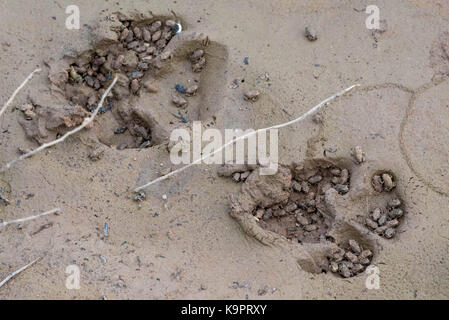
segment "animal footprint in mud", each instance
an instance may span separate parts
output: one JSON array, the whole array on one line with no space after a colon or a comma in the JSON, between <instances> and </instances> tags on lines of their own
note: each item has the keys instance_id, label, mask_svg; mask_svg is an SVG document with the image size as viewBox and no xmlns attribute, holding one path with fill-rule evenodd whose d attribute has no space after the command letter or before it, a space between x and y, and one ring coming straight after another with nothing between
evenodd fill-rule
<instances>
[{"instance_id":1,"label":"animal footprint in mud","mask_svg":"<svg viewBox=\"0 0 449 320\"><path fill-rule=\"evenodd\" d=\"M366 167L362 165L356 165L349 159L326 160L322 159L309 159L298 165L288 167L280 166L276 174L269 176L262 176L254 169L242 185L241 193L231 196L231 216L238 221L246 233L267 245L293 246L300 251L297 261L304 270L311 272L331 271L343 277L351 277L362 273L374 259L378 250L377 241L379 237L392 238L403 214L398 196L387 193L382 194L374 193L364 179ZM388 172L382 172L377 175L383 191L392 191L396 185L394 175ZM364 221L359 220L360 208L366 207L367 195L374 207ZM219 170L221 176L231 176L235 172L228 167L224 167ZM373 232L367 232L366 226ZM241 167L237 171L246 169Z\"/></svg>"},{"instance_id":2,"label":"animal footprint in mud","mask_svg":"<svg viewBox=\"0 0 449 320\"><path fill-rule=\"evenodd\" d=\"M262 228L281 234L288 239L296 239L299 243L306 242L317 242L324 241L328 238L327 231L332 226L333 217L327 213L324 204L326 191L332 188L341 194L346 194L349 190L349 173L348 169L335 166L323 167L319 166L309 169L299 166L294 169L295 174L291 183L291 191L287 202L264 208L263 207L257 208L253 215L260 219L259 223Z\"/></svg>"},{"instance_id":3,"label":"animal footprint in mud","mask_svg":"<svg viewBox=\"0 0 449 320\"><path fill-rule=\"evenodd\" d=\"M50 68L49 77L51 83L52 95L48 100L57 99L62 102L51 109L40 95L32 102L38 111L33 119L20 122L28 135L40 143L53 138L47 130L63 134L69 126L78 123L71 119L81 119L94 110L101 97L116 75L118 80L99 112L93 130L99 142L113 149L145 148L169 142L169 132L180 127L187 127L192 121L199 120L207 113L201 110L205 98L203 92L210 92L209 78L225 64L206 60L206 54L226 56L227 52L225 47L209 41L207 35L185 30L179 34L179 24L168 17L157 17L140 14L132 16L117 14L118 19L103 21L91 33L96 42L87 50L75 56L68 57L48 64ZM179 95L178 100L172 101L174 95Z\"/></svg>"}]
</instances>

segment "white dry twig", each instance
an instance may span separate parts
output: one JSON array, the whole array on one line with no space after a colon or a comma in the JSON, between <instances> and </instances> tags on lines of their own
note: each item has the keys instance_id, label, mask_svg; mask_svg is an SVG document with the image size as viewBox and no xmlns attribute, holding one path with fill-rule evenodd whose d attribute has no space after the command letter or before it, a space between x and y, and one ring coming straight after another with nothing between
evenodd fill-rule
<instances>
[{"instance_id":1,"label":"white dry twig","mask_svg":"<svg viewBox=\"0 0 449 320\"><path fill-rule=\"evenodd\" d=\"M12 273L7 276L4 280L0 282L0 288L4 285L15 276L20 273L22 272L33 265L38 261L42 258L41 257L36 259L35 260L19 269Z\"/></svg>"},{"instance_id":2,"label":"white dry twig","mask_svg":"<svg viewBox=\"0 0 449 320\"><path fill-rule=\"evenodd\" d=\"M4 227L10 224L17 223L19 223L35 219L39 217L55 213L57 213L61 212L61 210L60 208L56 208L49 211L36 215L35 215L28 217L10 221L0 223L0 227Z\"/></svg>"},{"instance_id":3,"label":"white dry twig","mask_svg":"<svg viewBox=\"0 0 449 320\"><path fill-rule=\"evenodd\" d=\"M0 117L6 110L10 104L11 104L15 97L18 93L26 84L33 76L36 73L40 72L42 70L38 68L39 69L34 70L24 81L14 92L10 98L4 105L0 111Z\"/></svg>"},{"instance_id":4,"label":"white dry twig","mask_svg":"<svg viewBox=\"0 0 449 320\"><path fill-rule=\"evenodd\" d=\"M205 155L189 164L158 178L147 183L137 188L133 191L138 192L147 187L158 182L165 180L171 176L176 174L206 159L219 152L223 149L232 144L236 142L247 138L260 132L261 132L273 129L279 129L293 124L299 122L303 120L320 109L332 100L346 93L356 87L361 85L357 84L343 90L324 100L305 113L299 117L288 122L266 128L256 130L244 135L238 137L221 146L221 147L206 155Z\"/></svg>"},{"instance_id":5,"label":"white dry twig","mask_svg":"<svg viewBox=\"0 0 449 320\"><path fill-rule=\"evenodd\" d=\"M61 137L55 140L48 143L43 144L34 150L29 152L10 162L2 170L8 169L16 163L29 157L43 150L56 144L64 141L68 137L76 133L84 128L92 122L98 113L103 104L105 99L108 95L117 81L117 75L111 84L108 88L104 93L99 104L90 117L85 118L82 124L73 130L68 132Z\"/></svg>"}]
</instances>

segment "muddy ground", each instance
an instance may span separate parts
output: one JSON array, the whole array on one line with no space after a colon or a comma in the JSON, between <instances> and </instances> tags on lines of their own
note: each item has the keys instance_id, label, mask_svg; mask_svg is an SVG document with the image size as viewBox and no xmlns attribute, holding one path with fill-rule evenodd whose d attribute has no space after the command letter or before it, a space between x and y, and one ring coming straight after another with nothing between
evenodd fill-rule
<instances>
[{"instance_id":1,"label":"muddy ground","mask_svg":"<svg viewBox=\"0 0 449 320\"><path fill-rule=\"evenodd\" d=\"M213 1L77 1L81 11L81 30L67 30L65 8L74 1L16 1L0 2L0 64L2 105L30 72L40 66L43 71L28 84L0 120L0 161L2 165L19 156L19 150L33 149L77 124L96 98L81 97L74 117L69 85L77 86L88 80L48 78L56 72L73 65L81 53L98 48L100 40L114 41L109 26L121 27L117 11L138 23L172 20L182 23L183 31L159 48L173 50L161 62L153 52L151 60L162 63L135 83L122 85L130 92L114 92L116 100L96 120L93 127L0 173L0 188L11 204L0 203L0 221L9 221L59 207L63 213L0 228L0 279L40 256L42 260L0 288L0 299L264 299L441 299L449 297L449 148L446 142L449 135L449 4L445 1ZM261 128L293 119L332 94L355 83L361 86L331 103L320 116L280 130L279 161L282 165L279 175L263 180L256 171L240 170L245 182L217 174L217 165L199 165L147 189L145 201L134 201L133 189L175 168L170 162L165 133L180 127L189 127L194 119L217 128ZM199 86L197 95L185 98L189 103L180 109L172 103L176 83ZM372 3L380 7L381 30L374 32L365 27L365 6ZM364 269L369 262L380 269L380 289L367 290ZM66 269L68 265L77 265L81 272L80 290L66 289ZM199 73L192 66L200 60L189 58L195 49L204 49L205 65ZM20 107L31 103L42 125L27 119ZM254 102L243 99L247 90L259 90L259 99ZM311 41L303 34L307 25L315 29L318 40ZM364 161L359 163L353 155L355 145L363 149ZM92 87L101 91L108 83L106 71L103 79ZM50 116L62 108L69 111L63 119ZM125 125L132 129L119 136L113 132ZM348 179L341 183L341 169L348 169ZM395 231L378 230L388 223ZM147 79L157 87L143 85ZM381 223L376 208L385 218ZM390 189L387 175L394 180Z\"/></svg>"}]
</instances>

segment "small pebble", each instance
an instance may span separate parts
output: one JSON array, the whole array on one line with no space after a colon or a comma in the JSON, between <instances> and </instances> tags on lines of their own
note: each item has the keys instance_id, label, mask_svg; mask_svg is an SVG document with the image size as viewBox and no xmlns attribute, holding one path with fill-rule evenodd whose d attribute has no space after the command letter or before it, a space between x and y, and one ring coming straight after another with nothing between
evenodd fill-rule
<instances>
[{"instance_id":1,"label":"small pebble","mask_svg":"<svg viewBox=\"0 0 449 320\"><path fill-rule=\"evenodd\" d=\"M259 219L260 219L264 216L265 212L263 209L259 208L256 212L255 217Z\"/></svg>"},{"instance_id":2,"label":"small pebble","mask_svg":"<svg viewBox=\"0 0 449 320\"><path fill-rule=\"evenodd\" d=\"M314 41L318 39L316 31L311 27L310 26L306 26L305 29L305 34L306 38L310 41Z\"/></svg>"},{"instance_id":3,"label":"small pebble","mask_svg":"<svg viewBox=\"0 0 449 320\"><path fill-rule=\"evenodd\" d=\"M387 221L387 215L385 214L383 214L378 220L377 222L379 226L383 226Z\"/></svg>"},{"instance_id":4,"label":"small pebble","mask_svg":"<svg viewBox=\"0 0 449 320\"><path fill-rule=\"evenodd\" d=\"M162 24L162 22L160 21L155 21L157 22L153 22L149 28L149 30L152 34L153 33L157 31L161 28Z\"/></svg>"},{"instance_id":5,"label":"small pebble","mask_svg":"<svg viewBox=\"0 0 449 320\"><path fill-rule=\"evenodd\" d=\"M386 224L386 226L390 228L394 228L398 226L399 225L399 221L396 219L395 219L388 221Z\"/></svg>"},{"instance_id":6,"label":"small pebble","mask_svg":"<svg viewBox=\"0 0 449 320\"><path fill-rule=\"evenodd\" d=\"M358 259L356 255L353 253L349 251L348 250L345 254L345 257L350 261L353 263L358 263Z\"/></svg>"},{"instance_id":7,"label":"small pebble","mask_svg":"<svg viewBox=\"0 0 449 320\"><path fill-rule=\"evenodd\" d=\"M310 188L308 183L304 181L301 184L302 191L305 193L309 193Z\"/></svg>"},{"instance_id":8,"label":"small pebble","mask_svg":"<svg viewBox=\"0 0 449 320\"><path fill-rule=\"evenodd\" d=\"M340 176L341 172L341 170L337 168L334 168L330 170L331 174L335 176Z\"/></svg>"},{"instance_id":9,"label":"small pebble","mask_svg":"<svg viewBox=\"0 0 449 320\"><path fill-rule=\"evenodd\" d=\"M303 226L306 226L310 224L310 222L307 218L302 216L298 216L296 219L299 224Z\"/></svg>"},{"instance_id":10,"label":"small pebble","mask_svg":"<svg viewBox=\"0 0 449 320\"><path fill-rule=\"evenodd\" d=\"M391 210L388 214L392 219L399 218L403 216L403 210L399 208L398 208Z\"/></svg>"},{"instance_id":11,"label":"small pebble","mask_svg":"<svg viewBox=\"0 0 449 320\"><path fill-rule=\"evenodd\" d=\"M388 239L392 238L395 234L395 229L393 228L389 228L384 231L384 236Z\"/></svg>"},{"instance_id":12,"label":"small pebble","mask_svg":"<svg viewBox=\"0 0 449 320\"><path fill-rule=\"evenodd\" d=\"M331 262L329 266L330 271L334 273L338 272L339 268L337 263L335 262Z\"/></svg>"},{"instance_id":13,"label":"small pebble","mask_svg":"<svg viewBox=\"0 0 449 320\"><path fill-rule=\"evenodd\" d=\"M339 273L342 277L347 278L351 277L351 273L347 265L345 264L340 264L339 269Z\"/></svg>"},{"instance_id":14,"label":"small pebble","mask_svg":"<svg viewBox=\"0 0 449 320\"><path fill-rule=\"evenodd\" d=\"M349 188L348 185L344 184L336 184L334 187L334 189L338 192L342 194L344 194L348 192L349 192Z\"/></svg>"},{"instance_id":15,"label":"small pebble","mask_svg":"<svg viewBox=\"0 0 449 320\"><path fill-rule=\"evenodd\" d=\"M240 178L241 180L245 180L250 174L250 171L246 171L246 172L241 173Z\"/></svg>"},{"instance_id":16,"label":"small pebble","mask_svg":"<svg viewBox=\"0 0 449 320\"><path fill-rule=\"evenodd\" d=\"M382 212L381 214L381 209L379 208L375 208L372 213L372 218L374 221L378 221L381 216Z\"/></svg>"},{"instance_id":17,"label":"small pebble","mask_svg":"<svg viewBox=\"0 0 449 320\"><path fill-rule=\"evenodd\" d=\"M388 206L391 208L396 208L400 206L401 205L401 201L398 199L393 199L389 201Z\"/></svg>"},{"instance_id":18,"label":"small pebble","mask_svg":"<svg viewBox=\"0 0 449 320\"><path fill-rule=\"evenodd\" d=\"M314 184L315 184L321 181L322 180L322 176L318 175L317 175L310 177L308 180L309 183Z\"/></svg>"},{"instance_id":19,"label":"small pebble","mask_svg":"<svg viewBox=\"0 0 449 320\"><path fill-rule=\"evenodd\" d=\"M124 133L127 129L127 126L125 125L122 126L114 130L114 134L120 134Z\"/></svg>"},{"instance_id":20,"label":"small pebble","mask_svg":"<svg viewBox=\"0 0 449 320\"><path fill-rule=\"evenodd\" d=\"M374 230L378 228L378 224L374 221L368 218L366 218L365 222L368 227Z\"/></svg>"},{"instance_id":21,"label":"small pebble","mask_svg":"<svg viewBox=\"0 0 449 320\"><path fill-rule=\"evenodd\" d=\"M375 191L380 192L384 191L383 190L383 186L382 179L379 175L374 175L372 179L372 185Z\"/></svg>"},{"instance_id":22,"label":"small pebble","mask_svg":"<svg viewBox=\"0 0 449 320\"><path fill-rule=\"evenodd\" d=\"M250 91L249 91L244 94L244 98L245 100L254 102L258 100L260 93L258 90L252 90Z\"/></svg>"},{"instance_id":23,"label":"small pebble","mask_svg":"<svg viewBox=\"0 0 449 320\"><path fill-rule=\"evenodd\" d=\"M364 162L365 160L365 156L363 152L361 147L360 146L356 146L353 151L353 155L358 164L360 164Z\"/></svg>"},{"instance_id":24,"label":"small pebble","mask_svg":"<svg viewBox=\"0 0 449 320\"><path fill-rule=\"evenodd\" d=\"M363 266L369 265L371 261L367 258L362 258L364 259L360 259L360 264L365 265Z\"/></svg>"},{"instance_id":25,"label":"small pebble","mask_svg":"<svg viewBox=\"0 0 449 320\"><path fill-rule=\"evenodd\" d=\"M347 184L349 177L349 171L347 169L343 169L342 171L341 169L340 178L340 184Z\"/></svg>"},{"instance_id":26,"label":"small pebble","mask_svg":"<svg viewBox=\"0 0 449 320\"><path fill-rule=\"evenodd\" d=\"M372 257L372 253L371 251L367 249L368 250L364 250L360 253L359 258L359 259L363 259Z\"/></svg>"},{"instance_id":27,"label":"small pebble","mask_svg":"<svg viewBox=\"0 0 449 320\"><path fill-rule=\"evenodd\" d=\"M139 81L137 79L133 79L135 80L132 80L131 85L131 90L134 94L138 92L139 88Z\"/></svg>"},{"instance_id":28,"label":"small pebble","mask_svg":"<svg viewBox=\"0 0 449 320\"><path fill-rule=\"evenodd\" d=\"M294 180L292 182L292 186L293 190L298 191L296 192L301 192L302 188L301 190L301 184L298 182Z\"/></svg>"},{"instance_id":29,"label":"small pebble","mask_svg":"<svg viewBox=\"0 0 449 320\"><path fill-rule=\"evenodd\" d=\"M160 30L156 31L153 35L152 33L152 41L154 42L158 41L161 38L162 32Z\"/></svg>"},{"instance_id":30,"label":"small pebble","mask_svg":"<svg viewBox=\"0 0 449 320\"><path fill-rule=\"evenodd\" d=\"M382 178L384 186L384 189L387 191L391 191L395 186L393 179L391 175L387 173L383 173L385 174L382 174Z\"/></svg>"},{"instance_id":31,"label":"small pebble","mask_svg":"<svg viewBox=\"0 0 449 320\"><path fill-rule=\"evenodd\" d=\"M165 23L165 25L171 28L173 28L176 24L176 22L172 20L166 20Z\"/></svg>"},{"instance_id":32,"label":"small pebble","mask_svg":"<svg viewBox=\"0 0 449 320\"><path fill-rule=\"evenodd\" d=\"M193 84L195 85L192 85L185 89L185 94L188 96L194 96L197 92L199 87L198 86L198 85Z\"/></svg>"},{"instance_id":33,"label":"small pebble","mask_svg":"<svg viewBox=\"0 0 449 320\"><path fill-rule=\"evenodd\" d=\"M172 102L178 107L185 107L187 104L187 100L186 100L183 98L175 95L174 97L173 95Z\"/></svg>"},{"instance_id":34,"label":"small pebble","mask_svg":"<svg viewBox=\"0 0 449 320\"><path fill-rule=\"evenodd\" d=\"M194 51L190 57L190 59L192 62L196 62L201 58L204 56L204 51L200 49L198 49Z\"/></svg>"},{"instance_id":35,"label":"small pebble","mask_svg":"<svg viewBox=\"0 0 449 320\"><path fill-rule=\"evenodd\" d=\"M305 231L311 232L317 230L318 228L314 223L313 225L311 224L307 225L304 228Z\"/></svg>"},{"instance_id":36,"label":"small pebble","mask_svg":"<svg viewBox=\"0 0 449 320\"><path fill-rule=\"evenodd\" d=\"M288 212L292 212L296 210L297 208L297 204L293 202L289 204L285 207L286 212L287 211Z\"/></svg>"},{"instance_id":37,"label":"small pebble","mask_svg":"<svg viewBox=\"0 0 449 320\"><path fill-rule=\"evenodd\" d=\"M352 269L352 272L356 274L361 273L359 272L363 271L364 268L362 264L358 263L354 264L354 265Z\"/></svg>"},{"instance_id":38,"label":"small pebble","mask_svg":"<svg viewBox=\"0 0 449 320\"><path fill-rule=\"evenodd\" d=\"M35 118L36 114L34 111L30 110L26 110L24 113L26 121L27 120L33 120Z\"/></svg>"},{"instance_id":39,"label":"small pebble","mask_svg":"<svg viewBox=\"0 0 449 320\"><path fill-rule=\"evenodd\" d=\"M361 253L361 249L359 245L356 240L351 239L350 241L349 239L349 245L352 251L357 255L359 255Z\"/></svg>"},{"instance_id":40,"label":"small pebble","mask_svg":"<svg viewBox=\"0 0 449 320\"><path fill-rule=\"evenodd\" d=\"M374 230L376 232L374 233L381 234L387 229L389 228L386 226L382 226L380 227L379 227Z\"/></svg>"},{"instance_id":41,"label":"small pebble","mask_svg":"<svg viewBox=\"0 0 449 320\"><path fill-rule=\"evenodd\" d=\"M134 198L134 201L144 201L146 198L146 193L143 191L141 191L137 193Z\"/></svg>"}]
</instances>

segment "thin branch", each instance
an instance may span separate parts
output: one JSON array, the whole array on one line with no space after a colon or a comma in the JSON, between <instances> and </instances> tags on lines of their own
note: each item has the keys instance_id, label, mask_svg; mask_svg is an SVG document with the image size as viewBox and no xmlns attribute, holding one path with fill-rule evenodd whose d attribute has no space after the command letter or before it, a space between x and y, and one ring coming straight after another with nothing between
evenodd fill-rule
<instances>
[{"instance_id":1,"label":"thin branch","mask_svg":"<svg viewBox=\"0 0 449 320\"><path fill-rule=\"evenodd\" d=\"M204 160L219 152L223 149L232 144L236 142L247 138L258 133L273 129L279 129L293 124L299 122L303 120L320 109L332 100L346 93L356 87L361 85L357 84L343 90L324 100L305 113L299 117L288 122L266 128L256 130L244 135L238 137L221 146L221 147L206 155L181 168L180 168L165 175L149 182L137 188L133 191L137 192L151 185L161 181L165 180L171 176L183 171L188 168L194 165L199 163Z\"/></svg>"},{"instance_id":2,"label":"thin branch","mask_svg":"<svg viewBox=\"0 0 449 320\"><path fill-rule=\"evenodd\" d=\"M42 258L40 257L28 264L19 269L12 273L7 276L4 280L0 282L0 288L4 285L15 276L20 273L22 272L33 265Z\"/></svg>"},{"instance_id":3,"label":"thin branch","mask_svg":"<svg viewBox=\"0 0 449 320\"><path fill-rule=\"evenodd\" d=\"M39 72L42 70L38 68L39 69L34 70L24 81L14 92L10 98L4 105L0 111L0 118L2 115L6 110L10 104L11 104L15 97L18 93L26 84L32 78L34 74Z\"/></svg>"},{"instance_id":4,"label":"thin branch","mask_svg":"<svg viewBox=\"0 0 449 320\"><path fill-rule=\"evenodd\" d=\"M19 223L35 219L39 217L55 213L57 213L61 212L61 210L60 208L56 208L49 211L36 215L35 215L28 217L10 221L8 222L4 222L0 223L0 227L4 227L10 224L17 223Z\"/></svg>"},{"instance_id":5,"label":"thin branch","mask_svg":"<svg viewBox=\"0 0 449 320\"><path fill-rule=\"evenodd\" d=\"M48 143L43 144L39 147L32 151L25 154L14 160L10 162L4 167L2 171L8 169L16 163L29 157L43 150L56 144L64 141L65 139L81 130L91 123L93 121L103 104L105 99L108 95L112 89L116 82L118 78L116 76L111 84L108 88L104 93L99 104L90 117L85 118L82 124L73 130L68 132L58 139L55 140Z\"/></svg>"}]
</instances>

